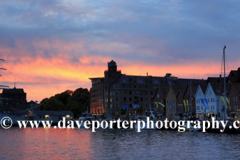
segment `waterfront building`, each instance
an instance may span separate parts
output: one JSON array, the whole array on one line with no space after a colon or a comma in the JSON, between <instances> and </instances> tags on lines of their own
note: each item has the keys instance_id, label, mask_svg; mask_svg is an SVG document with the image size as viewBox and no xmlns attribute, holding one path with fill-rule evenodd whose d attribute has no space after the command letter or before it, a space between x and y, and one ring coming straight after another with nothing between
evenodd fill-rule
<instances>
[{"instance_id":1,"label":"waterfront building","mask_svg":"<svg viewBox=\"0 0 240 160\"><path fill-rule=\"evenodd\" d=\"M231 83L240 83L240 68L239 66L238 70L231 70L228 77L227 78L228 81L226 82Z\"/></svg>"},{"instance_id":2,"label":"waterfront building","mask_svg":"<svg viewBox=\"0 0 240 160\"><path fill-rule=\"evenodd\" d=\"M205 114L205 108L202 102L201 103L201 99L204 100L205 98L205 93L207 86L207 84L202 84L198 85L198 87L196 93L194 95L195 99L196 113L196 117L199 118L203 119L203 114Z\"/></svg>"},{"instance_id":3,"label":"waterfront building","mask_svg":"<svg viewBox=\"0 0 240 160\"><path fill-rule=\"evenodd\" d=\"M90 112L95 116L101 116L107 118L118 118L124 116L131 117L135 115L146 115L150 109L154 111L154 98L153 98L158 87L163 86L167 86L175 84L185 84L190 82L190 79L181 79L172 76L168 72L165 77L142 76L126 75L121 73L121 70L117 70L117 66L116 62L112 60L108 64L108 70L104 71L104 77L90 78L92 82L92 86L90 90ZM206 81L195 79L191 81ZM136 104L140 107L136 107L135 103Z\"/></svg>"},{"instance_id":4,"label":"waterfront building","mask_svg":"<svg viewBox=\"0 0 240 160\"><path fill-rule=\"evenodd\" d=\"M197 117L201 118L206 117L210 117L215 116L219 119L223 119L225 117L226 119L227 115L226 114L224 115L225 111L224 107L227 102L227 101L224 97L223 93L224 93L223 85L220 86L219 83L208 83L206 90L202 89L203 88L200 84L197 91L195 95L196 103L196 109ZM229 91L231 88L231 84L227 84L226 86L226 90L227 94L225 95L228 95Z\"/></svg>"},{"instance_id":5,"label":"waterfront building","mask_svg":"<svg viewBox=\"0 0 240 160\"><path fill-rule=\"evenodd\" d=\"M230 90L228 95L229 103L230 103L228 109L228 116L230 117L237 118L239 116L240 102L240 84L238 83L233 83Z\"/></svg>"},{"instance_id":6,"label":"waterfront building","mask_svg":"<svg viewBox=\"0 0 240 160\"><path fill-rule=\"evenodd\" d=\"M61 120L62 120L63 116L64 117L67 119L65 120L69 119L73 119L74 115L71 111L30 111L28 115L28 119L35 120L51 120L55 123L56 123Z\"/></svg>"},{"instance_id":7,"label":"waterfront building","mask_svg":"<svg viewBox=\"0 0 240 160\"><path fill-rule=\"evenodd\" d=\"M194 96L197 91L198 87L200 84L203 85L207 86L207 84L205 83L189 83L191 84L187 85L186 91L185 91L183 99L182 104L179 105L183 106L182 115L183 116L196 116L196 109L195 102L195 98Z\"/></svg>"},{"instance_id":8,"label":"waterfront building","mask_svg":"<svg viewBox=\"0 0 240 160\"><path fill-rule=\"evenodd\" d=\"M26 94L23 89L14 87L13 89L3 89L1 96L3 104L2 108L2 112L8 112L19 111L26 110L27 106Z\"/></svg>"},{"instance_id":9,"label":"waterfront building","mask_svg":"<svg viewBox=\"0 0 240 160\"><path fill-rule=\"evenodd\" d=\"M166 116L166 106L165 108L166 104L165 99L168 89L169 86L158 86L153 98L154 104L154 112L158 118L159 117Z\"/></svg>"},{"instance_id":10,"label":"waterfront building","mask_svg":"<svg viewBox=\"0 0 240 160\"><path fill-rule=\"evenodd\" d=\"M170 85L167 92L166 97L166 117L168 117L179 116L179 112L183 110L183 106L181 106L183 99L183 95L186 89L187 85L185 84L177 84L173 85Z\"/></svg>"}]
</instances>

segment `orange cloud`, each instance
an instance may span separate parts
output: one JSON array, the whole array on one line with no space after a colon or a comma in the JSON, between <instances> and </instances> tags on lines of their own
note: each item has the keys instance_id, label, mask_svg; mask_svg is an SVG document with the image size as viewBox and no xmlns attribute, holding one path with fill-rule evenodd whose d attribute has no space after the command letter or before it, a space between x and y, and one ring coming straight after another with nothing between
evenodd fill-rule
<instances>
[{"instance_id":1,"label":"orange cloud","mask_svg":"<svg viewBox=\"0 0 240 160\"><path fill-rule=\"evenodd\" d=\"M2 79L3 84L13 87L14 79L17 83L17 87L22 88L26 91L28 100L40 100L66 90L69 89L74 90L81 87L90 89L91 85L89 78L96 77L104 77L104 72L107 68L107 63L113 59L117 62L118 68L120 70L124 73L131 75L146 75L146 73L153 76L165 76L166 73L172 73L172 75L181 78L206 78L209 76L219 75L221 71L221 67L218 62L214 63L210 63L205 61L197 61L188 63L184 62L180 64L174 64L164 65L160 63L158 64L150 64L144 61L131 63L131 59L124 58L127 52L126 50L135 51L130 46L117 43L112 43L109 47L106 42L104 45L97 45L93 44L92 50L97 50L103 52L113 52L116 48L121 53L125 53L122 58L117 58L113 56L100 54L94 55L90 53L90 51L83 47L85 43L81 41L75 42L66 42L58 40L47 41L36 39L31 42L27 45L23 40L16 40L15 47L12 48L5 46L0 47L0 52L4 53L2 58L6 58L6 62L1 62L0 65L8 69L7 71L1 71ZM230 69L237 69L239 63L231 63L231 67L227 72L228 74ZM44 50L48 50L50 56L44 56ZM154 52L145 50L149 53ZM111 45L115 46L112 49Z\"/></svg>"}]
</instances>

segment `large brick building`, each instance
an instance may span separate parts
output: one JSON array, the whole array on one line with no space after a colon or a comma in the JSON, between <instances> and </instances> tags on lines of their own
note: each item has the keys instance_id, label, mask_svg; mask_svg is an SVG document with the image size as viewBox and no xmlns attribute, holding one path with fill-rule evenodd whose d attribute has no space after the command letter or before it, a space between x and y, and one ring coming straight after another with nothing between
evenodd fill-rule
<instances>
[{"instance_id":1,"label":"large brick building","mask_svg":"<svg viewBox=\"0 0 240 160\"><path fill-rule=\"evenodd\" d=\"M176 77L172 77L170 73L163 77L143 76L138 76L128 75L122 74L120 70L117 70L117 64L113 60L108 63L108 69L104 73L104 77L94 78L89 78L92 82L92 87L90 90L90 112L94 115L100 115L106 118L110 118L114 117L117 118L122 116L120 115L125 115L130 117L134 115L138 115L147 114L150 109L154 111L154 97L156 91L158 87L163 86L167 86L175 84L188 84L190 81L190 79L179 79ZM134 107L134 103L135 104L139 105L139 108ZM191 81L203 81L201 80L197 80L195 79Z\"/></svg>"}]
</instances>

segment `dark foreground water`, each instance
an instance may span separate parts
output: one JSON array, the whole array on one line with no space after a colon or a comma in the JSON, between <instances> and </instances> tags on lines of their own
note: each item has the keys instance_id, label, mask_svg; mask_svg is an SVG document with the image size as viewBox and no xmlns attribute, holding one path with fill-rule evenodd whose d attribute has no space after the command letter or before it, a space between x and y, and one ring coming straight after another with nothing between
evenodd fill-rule
<instances>
[{"instance_id":1,"label":"dark foreground water","mask_svg":"<svg viewBox=\"0 0 240 160\"><path fill-rule=\"evenodd\" d=\"M43 129L45 128L33 129L29 128L25 129L19 129L15 127L8 130L0 129L0 159L239 159L240 155L240 135L222 134L191 132L179 133L176 131L143 131L137 134L136 130L97 130L94 134L90 130L80 129Z\"/></svg>"}]
</instances>

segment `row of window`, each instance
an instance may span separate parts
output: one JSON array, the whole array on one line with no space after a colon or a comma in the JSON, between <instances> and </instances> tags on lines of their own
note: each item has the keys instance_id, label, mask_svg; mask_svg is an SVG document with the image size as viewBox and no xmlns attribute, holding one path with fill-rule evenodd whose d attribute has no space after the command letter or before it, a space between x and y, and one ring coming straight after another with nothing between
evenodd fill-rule
<instances>
[{"instance_id":1,"label":"row of window","mask_svg":"<svg viewBox=\"0 0 240 160\"><path fill-rule=\"evenodd\" d=\"M137 94L143 95L143 94L147 95L147 91L146 90L144 94L144 91L138 91L140 92L135 92L135 95L139 95ZM127 95L127 92L128 91L123 91L123 95ZM132 91L131 91L128 92L130 96L131 94L132 96ZM150 94L153 95L153 91L151 91ZM115 94L111 94L109 95L113 95ZM114 93L114 92L113 91L113 93Z\"/></svg>"},{"instance_id":2,"label":"row of window","mask_svg":"<svg viewBox=\"0 0 240 160\"><path fill-rule=\"evenodd\" d=\"M203 110L204 109L203 106L198 106L197 105L196 110ZM215 106L208 106L208 110L214 110L215 108Z\"/></svg>"},{"instance_id":3,"label":"row of window","mask_svg":"<svg viewBox=\"0 0 240 160\"><path fill-rule=\"evenodd\" d=\"M216 102L215 101L215 99L214 98L210 98L210 101L209 101L209 97L207 100L208 102ZM196 99L196 103L202 103L200 99ZM204 102L205 104L205 99Z\"/></svg>"},{"instance_id":4,"label":"row of window","mask_svg":"<svg viewBox=\"0 0 240 160\"><path fill-rule=\"evenodd\" d=\"M118 104L113 105L115 104L110 104L110 108L112 108L117 107L115 108L121 107L122 109L122 106L118 106ZM148 104L145 104L146 108L151 107L153 108L153 104L149 104L149 107ZM132 103L131 105L130 103L128 106L127 104L128 108L132 109L133 107ZM145 106L141 104L140 104L140 106ZM107 105L106 106L107 108Z\"/></svg>"},{"instance_id":5,"label":"row of window","mask_svg":"<svg viewBox=\"0 0 240 160\"><path fill-rule=\"evenodd\" d=\"M236 102L238 101L238 96L234 96L236 97L233 97L233 101Z\"/></svg>"},{"instance_id":6,"label":"row of window","mask_svg":"<svg viewBox=\"0 0 240 160\"><path fill-rule=\"evenodd\" d=\"M239 106L238 105L234 105L234 109L237 110L239 109Z\"/></svg>"}]
</instances>

